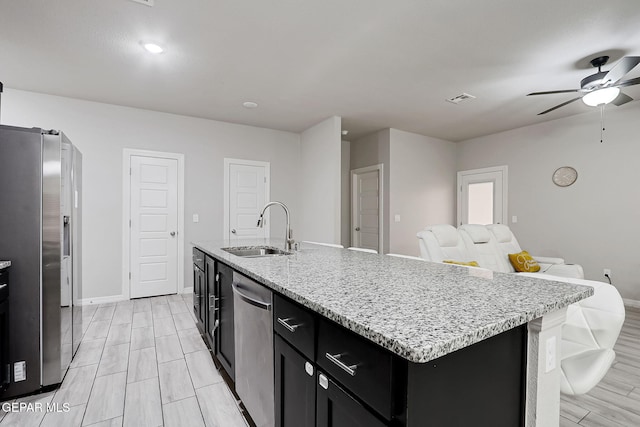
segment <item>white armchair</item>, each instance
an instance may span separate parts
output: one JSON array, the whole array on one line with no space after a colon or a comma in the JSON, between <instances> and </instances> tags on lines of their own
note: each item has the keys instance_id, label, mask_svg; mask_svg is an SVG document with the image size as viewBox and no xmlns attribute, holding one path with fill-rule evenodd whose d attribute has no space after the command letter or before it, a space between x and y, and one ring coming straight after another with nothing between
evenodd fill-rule
<instances>
[{"instance_id":1,"label":"white armchair","mask_svg":"<svg viewBox=\"0 0 640 427\"><path fill-rule=\"evenodd\" d=\"M518 253L522 250L515 236L512 232L509 227L503 224L492 224L485 227L493 234L498 248L501 253L507 268L510 272L516 272L508 260L508 254ZM564 259L553 257L547 257L531 255L539 264L541 268L539 272L557 276L582 279L584 278L584 274L582 266L575 264L565 264Z\"/></svg>"},{"instance_id":2,"label":"white armchair","mask_svg":"<svg viewBox=\"0 0 640 427\"><path fill-rule=\"evenodd\" d=\"M611 285L602 282L571 278L541 275L545 278L583 285L593 286L595 295L571 305L567 308L567 318L562 327L561 356L561 392L566 394L575 395L587 393L602 380L615 358L614 346L623 325L625 317L625 310L622 299L616 288ZM533 277L541 276L534 273L521 273Z\"/></svg>"},{"instance_id":3,"label":"white armchair","mask_svg":"<svg viewBox=\"0 0 640 427\"><path fill-rule=\"evenodd\" d=\"M567 317L562 330L561 355L561 391L566 394L583 394L592 389L605 375L615 358L613 347L619 335L625 315L622 299L616 288L606 283L584 279L581 266L560 264L564 260L535 257L544 266L539 273L517 273L519 274L542 279L560 281L594 287L594 295L567 308ZM452 225L437 225L428 227L417 234L422 257L428 260L438 262L448 259L463 261L477 261L481 267L504 273L515 272L508 259L507 254L520 252L521 248L509 228L505 226L462 225L457 231ZM563 276L549 274L549 271L564 273Z\"/></svg>"},{"instance_id":4,"label":"white armchair","mask_svg":"<svg viewBox=\"0 0 640 427\"><path fill-rule=\"evenodd\" d=\"M446 260L452 260L468 262L469 261L474 261L469 253L469 249L456 229L456 228L448 224L428 226L423 230L417 233L421 255L421 257L428 261L439 262Z\"/></svg>"}]
</instances>

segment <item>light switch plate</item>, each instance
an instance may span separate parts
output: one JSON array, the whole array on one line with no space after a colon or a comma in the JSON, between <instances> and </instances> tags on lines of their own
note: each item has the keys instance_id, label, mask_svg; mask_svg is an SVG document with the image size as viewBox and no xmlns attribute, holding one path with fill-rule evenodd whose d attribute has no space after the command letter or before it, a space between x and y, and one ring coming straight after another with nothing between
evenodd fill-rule
<instances>
[{"instance_id":1,"label":"light switch plate","mask_svg":"<svg viewBox=\"0 0 640 427\"><path fill-rule=\"evenodd\" d=\"M396 223L400 222L400 216L399 214L395 214L394 216L394 220Z\"/></svg>"},{"instance_id":2,"label":"light switch plate","mask_svg":"<svg viewBox=\"0 0 640 427\"><path fill-rule=\"evenodd\" d=\"M518 222L518 219L516 215L513 215L512 217L512 221L510 221L514 224Z\"/></svg>"},{"instance_id":3,"label":"light switch plate","mask_svg":"<svg viewBox=\"0 0 640 427\"><path fill-rule=\"evenodd\" d=\"M198 223L199 221L199 215L197 214L193 214L193 221L194 223Z\"/></svg>"}]
</instances>

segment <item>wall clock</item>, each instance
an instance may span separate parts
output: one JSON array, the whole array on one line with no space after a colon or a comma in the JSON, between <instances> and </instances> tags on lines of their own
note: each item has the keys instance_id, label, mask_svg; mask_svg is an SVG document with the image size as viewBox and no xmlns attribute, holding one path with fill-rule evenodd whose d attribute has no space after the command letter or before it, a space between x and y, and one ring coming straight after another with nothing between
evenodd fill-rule
<instances>
[{"instance_id":1,"label":"wall clock","mask_svg":"<svg viewBox=\"0 0 640 427\"><path fill-rule=\"evenodd\" d=\"M563 166L555 170L552 176L552 181L558 186L563 187L567 187L573 184L577 180L578 174L575 168L567 166Z\"/></svg>"}]
</instances>

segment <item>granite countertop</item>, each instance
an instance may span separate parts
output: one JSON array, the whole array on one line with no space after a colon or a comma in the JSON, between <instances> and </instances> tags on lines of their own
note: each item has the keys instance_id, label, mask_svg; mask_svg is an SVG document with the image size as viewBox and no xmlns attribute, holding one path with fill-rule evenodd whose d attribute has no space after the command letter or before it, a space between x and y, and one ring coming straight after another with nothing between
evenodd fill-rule
<instances>
[{"instance_id":1,"label":"granite countertop","mask_svg":"<svg viewBox=\"0 0 640 427\"><path fill-rule=\"evenodd\" d=\"M0 270L7 268L11 266L11 261L4 261L0 260Z\"/></svg>"},{"instance_id":2,"label":"granite countertop","mask_svg":"<svg viewBox=\"0 0 640 427\"><path fill-rule=\"evenodd\" d=\"M233 244L226 242L192 242L195 246L240 272L412 362L424 363L528 322L592 295L592 287L495 272L483 269L463 267L320 246L303 243L302 249L288 256L253 258L242 258L223 251L222 247L271 243L274 247L283 248L282 241L263 240L259 242L243 241Z\"/></svg>"}]
</instances>

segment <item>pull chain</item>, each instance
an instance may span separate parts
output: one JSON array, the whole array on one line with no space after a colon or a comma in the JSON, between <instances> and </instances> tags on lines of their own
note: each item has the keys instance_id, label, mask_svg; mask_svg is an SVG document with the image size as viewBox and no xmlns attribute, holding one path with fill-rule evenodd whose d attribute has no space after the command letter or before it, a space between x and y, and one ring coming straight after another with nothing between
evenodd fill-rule
<instances>
[{"instance_id":1,"label":"pull chain","mask_svg":"<svg viewBox=\"0 0 640 427\"><path fill-rule=\"evenodd\" d=\"M603 143L603 134L605 130L604 121L604 103L601 107L600 111L601 113L601 141L599 142Z\"/></svg>"}]
</instances>

